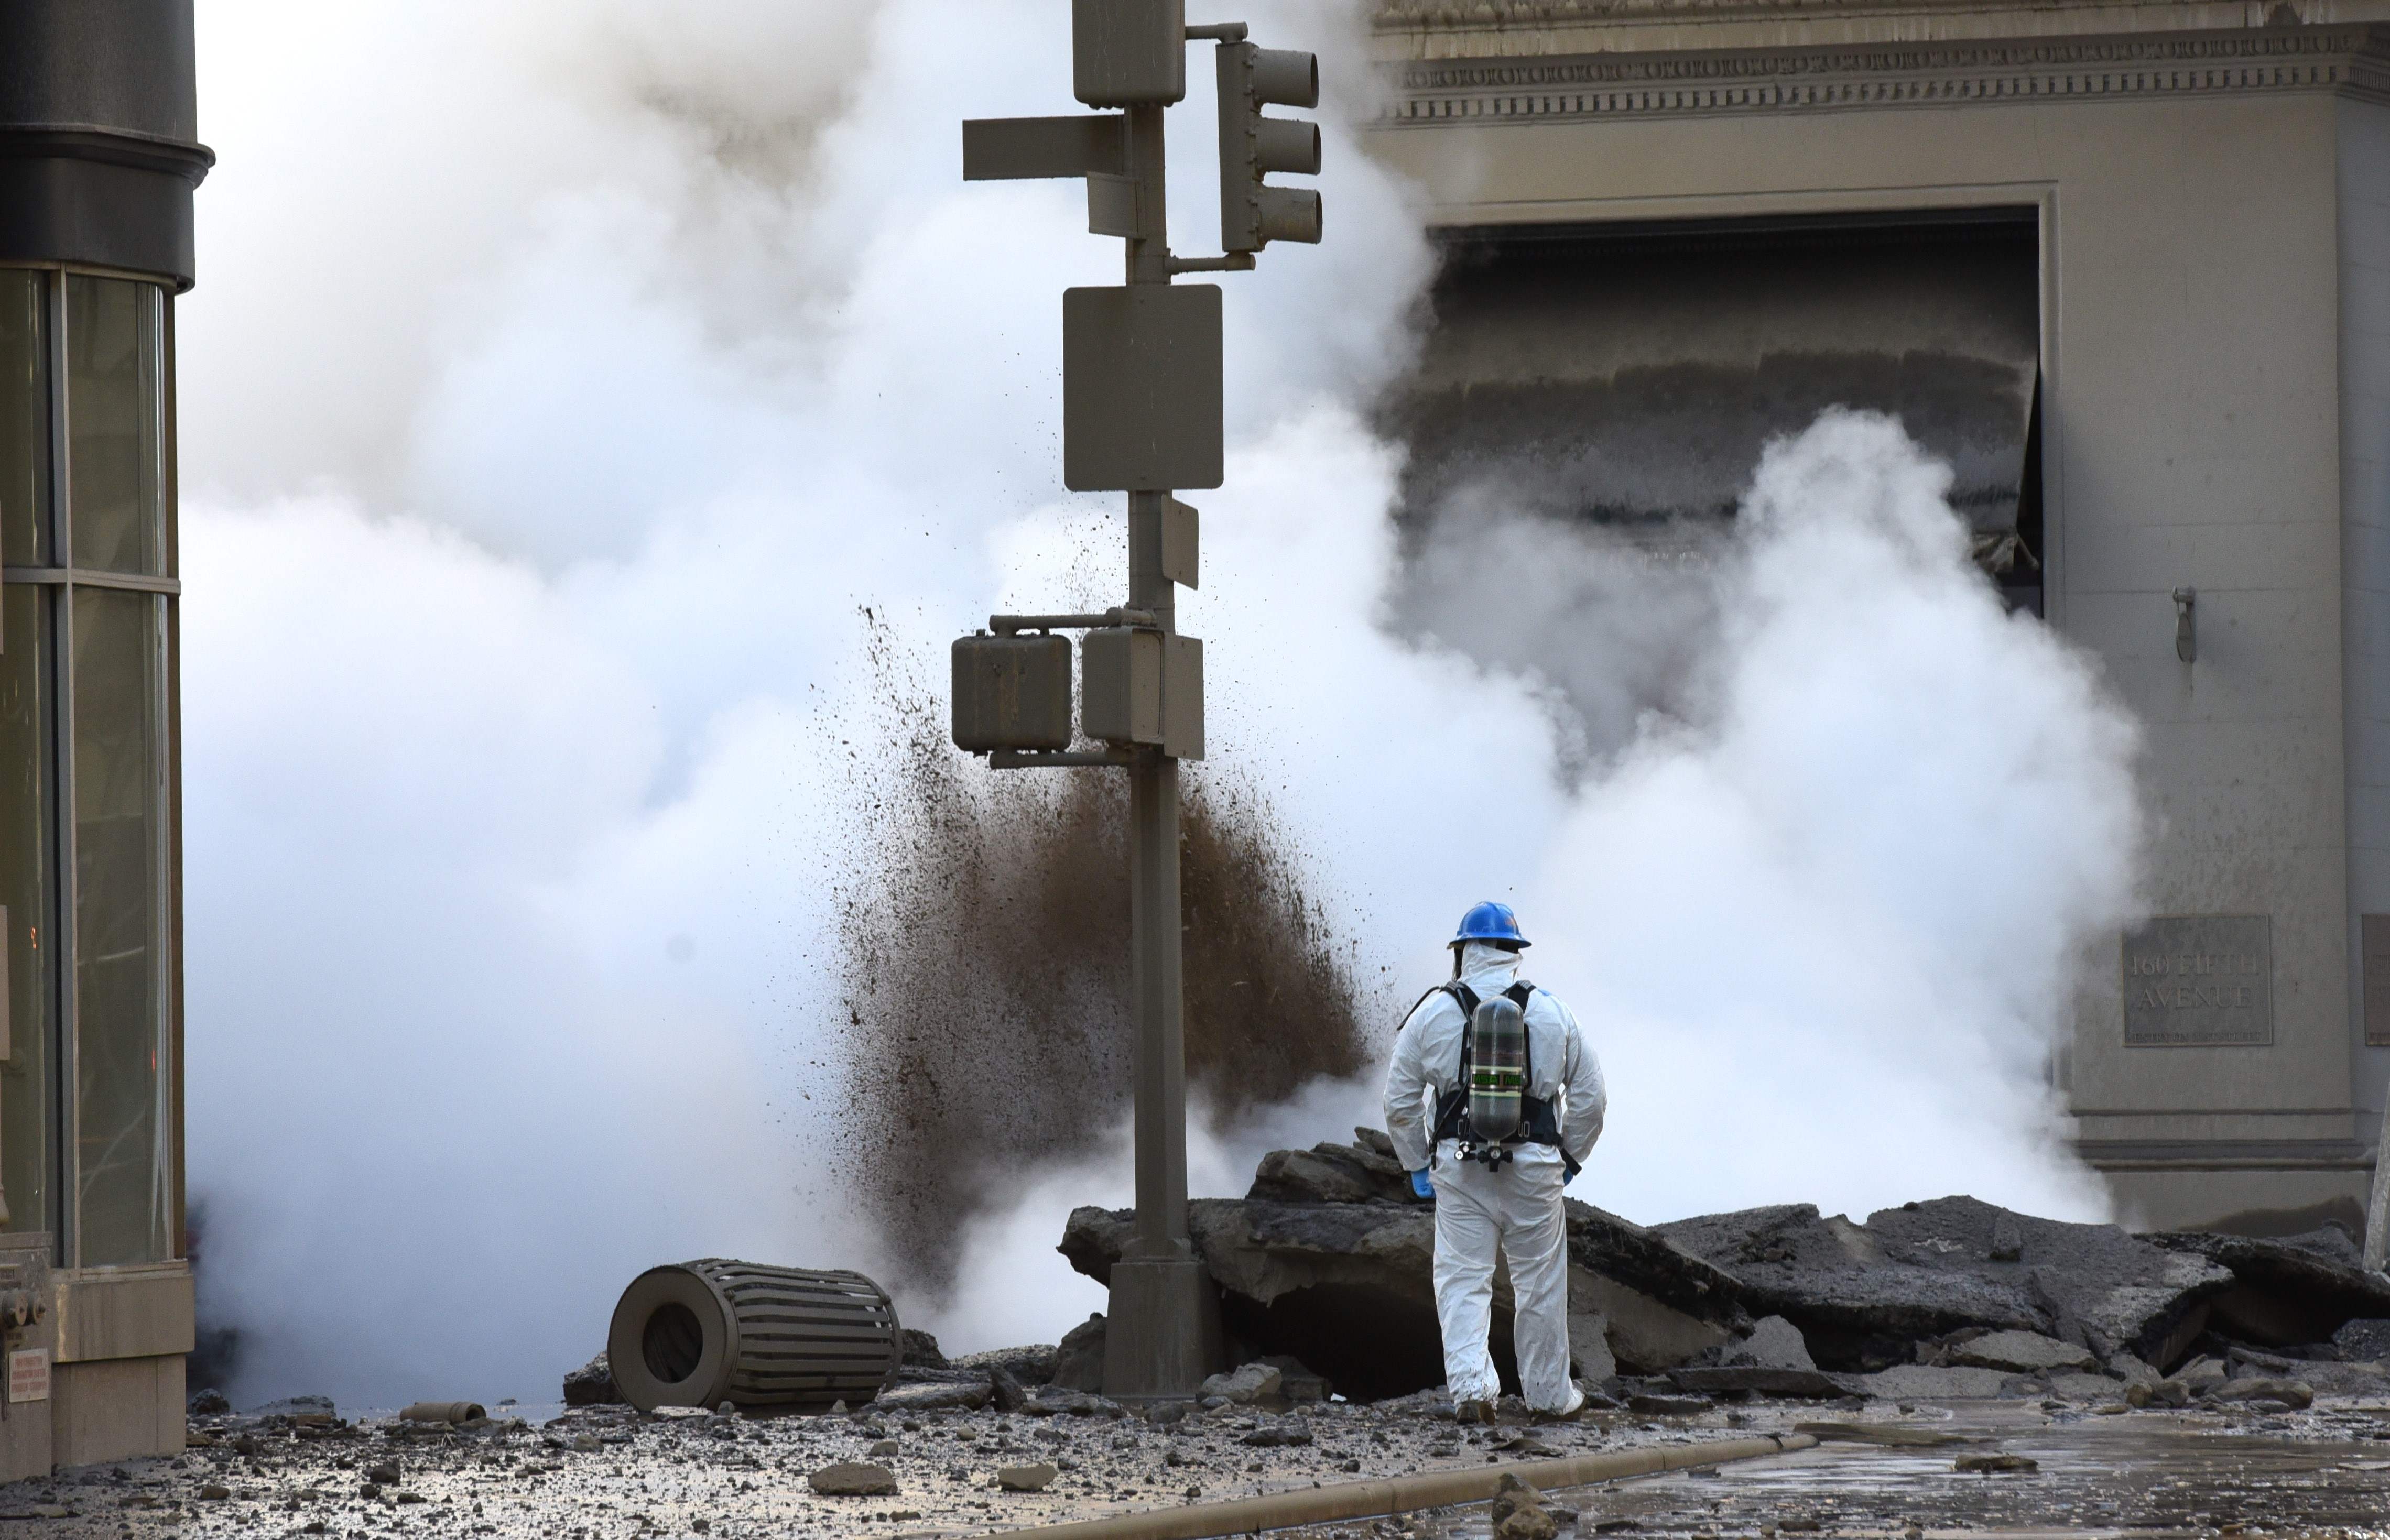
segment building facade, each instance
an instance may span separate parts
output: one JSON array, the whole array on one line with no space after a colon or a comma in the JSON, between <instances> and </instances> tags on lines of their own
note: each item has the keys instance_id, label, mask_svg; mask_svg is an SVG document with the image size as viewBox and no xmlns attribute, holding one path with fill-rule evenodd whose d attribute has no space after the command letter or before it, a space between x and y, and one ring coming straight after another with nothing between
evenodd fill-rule
<instances>
[{"instance_id":1,"label":"building facade","mask_svg":"<svg viewBox=\"0 0 2390 1540\"><path fill-rule=\"evenodd\" d=\"M2241 4L2065 0L2031 6L1949 0L1380 0L1374 38L1390 96L1372 148L1427 188L1436 223L1478 254L1443 286L1416 416L1499 384L1528 412L1578 416L1627 443L1734 446L1822 396L1898 410L1959 467L1982 553L2011 594L2094 654L2147 731L2146 779L2159 821L2151 887L2159 919L2101 950L2058 1075L2081 1153L2105 1174L2130 1219L2278 1230L2358 1214L2390 1079L2390 5L2354 0ZM1702 498L1631 478L1584 495L1603 498ZM1636 274L1654 276L1664 327L1636 302ZM1666 420L1639 403L1706 401Z\"/></svg>"},{"instance_id":2,"label":"building facade","mask_svg":"<svg viewBox=\"0 0 2390 1540\"><path fill-rule=\"evenodd\" d=\"M6 1416L0 1418L0 1479L183 1446L185 1355L193 1344L192 1283L185 1255L173 356L173 300L193 284L192 194L213 158L196 139L190 0L20 0L0 11L0 930L6 934L0 1022L0 1305L12 1291L27 1303L6 1318Z\"/></svg>"}]
</instances>

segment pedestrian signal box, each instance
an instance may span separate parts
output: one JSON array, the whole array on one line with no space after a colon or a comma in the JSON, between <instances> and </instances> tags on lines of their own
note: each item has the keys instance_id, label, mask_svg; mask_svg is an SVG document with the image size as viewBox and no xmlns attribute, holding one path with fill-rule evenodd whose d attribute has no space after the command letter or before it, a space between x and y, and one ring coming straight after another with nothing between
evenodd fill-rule
<instances>
[{"instance_id":1,"label":"pedestrian signal box","mask_svg":"<svg viewBox=\"0 0 2390 1540\"><path fill-rule=\"evenodd\" d=\"M1000 750L1063 750L1072 742L1072 648L1068 639L1055 635L981 635L961 637L952 644L952 737L957 747L974 753Z\"/></svg>"},{"instance_id":2,"label":"pedestrian signal box","mask_svg":"<svg viewBox=\"0 0 2390 1540\"><path fill-rule=\"evenodd\" d=\"M1088 738L1124 747L1152 745L1173 759L1203 759L1201 645L1200 639L1143 629L1114 628L1088 631L1082 643L1082 719Z\"/></svg>"}]
</instances>

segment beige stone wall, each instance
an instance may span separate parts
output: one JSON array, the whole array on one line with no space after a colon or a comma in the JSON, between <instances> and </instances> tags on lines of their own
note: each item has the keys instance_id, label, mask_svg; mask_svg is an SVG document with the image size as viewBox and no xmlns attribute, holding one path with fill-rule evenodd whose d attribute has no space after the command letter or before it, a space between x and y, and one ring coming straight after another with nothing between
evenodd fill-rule
<instances>
[{"instance_id":1,"label":"beige stone wall","mask_svg":"<svg viewBox=\"0 0 2390 1540\"><path fill-rule=\"evenodd\" d=\"M51 1405L52 1455L58 1466L76 1466L142 1456L173 1454L183 1449L185 1435L185 1358L180 1354L60 1364L54 1370Z\"/></svg>"},{"instance_id":2,"label":"beige stone wall","mask_svg":"<svg viewBox=\"0 0 2390 1540\"><path fill-rule=\"evenodd\" d=\"M147 1265L63 1272L53 1275L54 1310L50 1323L57 1356L48 1414L50 1455L62 1467L139 1456L174 1453L185 1445L185 1356L194 1344L194 1284L186 1262Z\"/></svg>"},{"instance_id":3,"label":"beige stone wall","mask_svg":"<svg viewBox=\"0 0 2390 1540\"><path fill-rule=\"evenodd\" d=\"M2249 1159L2316 1165L2333 1174L2276 1187L2362 1190L2356 1138L2371 1143L2389 1050L2364 1047L2354 915L2390 905L2390 109L2377 104L2370 37L2288 29L2227 39L2240 62L2175 70L2201 39L2142 40L2145 83L2099 71L2105 45L1883 56L1877 71L1844 57L1811 72L1770 53L1690 60L1694 96L1668 96L1642 46L1687 46L1700 24L1666 22L1663 32L1607 32L1602 60L1546 60L1535 77L1413 72L1372 149L1419 180L1437 223L1619 221L2030 203L2043 215L2048 614L2093 653L2148 729L2147 783L2163 823L2149 889L2157 912L2273 916L2275 1041L2271 1047L2125 1047L2117 985L2092 990L2071 1067L2082 1137L2169 1160L2217 1140L2287 1146ZM1807 40L1882 24L1846 6L1804 6L1789 22L1733 13L1705 35ZM1466 45L1529 54L1520 35L1383 33L1389 51L1416 58ZM2242 16L2242 7L2079 6L2034 15L2066 32L2095 13ZM2011 12L1909 6L1916 34L1941 36ZM2199 661L2176 660L2171 589L2198 589ZM2201 1181L2139 1182L2166 1219L2194 1218ZM1808 87L1851 109L1781 105ZM2063 84L2002 99L2003 81ZM1724 98L1777 92L1775 108Z\"/></svg>"},{"instance_id":4,"label":"beige stone wall","mask_svg":"<svg viewBox=\"0 0 2390 1540\"><path fill-rule=\"evenodd\" d=\"M2341 336L2340 461L2342 480L2345 665L2348 689L2347 753L2351 947L2358 946L2355 916L2390 913L2390 106L2343 100L2337 109ZM2390 1075L2390 1047L2368 1047L2361 968L2356 978L2351 1027L2358 1104L2370 1111L2384 1106Z\"/></svg>"}]
</instances>

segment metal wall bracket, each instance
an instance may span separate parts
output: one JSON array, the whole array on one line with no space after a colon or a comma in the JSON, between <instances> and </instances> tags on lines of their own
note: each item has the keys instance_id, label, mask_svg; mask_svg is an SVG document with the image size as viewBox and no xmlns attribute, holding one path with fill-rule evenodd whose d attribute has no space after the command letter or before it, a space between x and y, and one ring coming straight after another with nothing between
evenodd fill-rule
<instances>
[{"instance_id":1,"label":"metal wall bracket","mask_svg":"<svg viewBox=\"0 0 2390 1540\"><path fill-rule=\"evenodd\" d=\"M1165 260L1170 272L1174 275L1199 272L1252 271L1256 265L1254 253L1247 251L1227 253L1217 257L1188 258L1172 255Z\"/></svg>"},{"instance_id":2,"label":"metal wall bracket","mask_svg":"<svg viewBox=\"0 0 2390 1540\"><path fill-rule=\"evenodd\" d=\"M1094 750L1045 752L1029 752L1015 751L994 751L987 755L990 767L996 769L1021 769L1044 767L1132 766L1141 762L1140 754L1125 750Z\"/></svg>"}]
</instances>

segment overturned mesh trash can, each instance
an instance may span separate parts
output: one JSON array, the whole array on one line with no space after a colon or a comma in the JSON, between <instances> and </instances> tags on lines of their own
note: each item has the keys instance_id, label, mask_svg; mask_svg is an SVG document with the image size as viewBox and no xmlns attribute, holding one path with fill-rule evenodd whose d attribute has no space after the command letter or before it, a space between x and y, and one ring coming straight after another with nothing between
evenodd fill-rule
<instances>
[{"instance_id":1,"label":"overturned mesh trash can","mask_svg":"<svg viewBox=\"0 0 2390 1540\"><path fill-rule=\"evenodd\" d=\"M706 1259L649 1269L626 1288L612 1316L607 1345L614 1381L626 1401L644 1412L663 1405L716 1406L726 1401L739 1405L825 1409L842 1399L852 1405L870 1400L900 1366L903 1340L893 1303L886 1291L861 1273L774 1267L722 1259Z\"/></svg>"}]
</instances>

